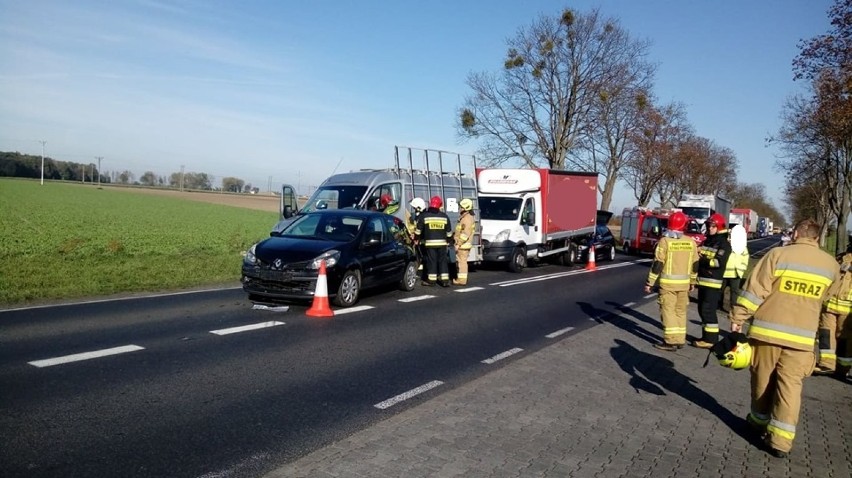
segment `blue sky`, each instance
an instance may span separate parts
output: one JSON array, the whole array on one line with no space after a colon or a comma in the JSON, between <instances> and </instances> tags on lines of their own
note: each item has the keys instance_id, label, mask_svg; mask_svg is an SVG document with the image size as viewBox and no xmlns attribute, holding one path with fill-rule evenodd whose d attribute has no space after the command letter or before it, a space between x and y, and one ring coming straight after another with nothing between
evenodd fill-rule
<instances>
[{"instance_id":1,"label":"blue sky","mask_svg":"<svg viewBox=\"0 0 852 478\"><path fill-rule=\"evenodd\" d=\"M475 143L459 143L454 126L456 111L469 91L464 81L471 71L498 71L506 53L505 41L542 14L555 15L568 6L584 12L594 7L617 19L633 36L652 41L649 59L658 64L655 93L663 102L682 101L697 133L733 150L740 162L739 181L763 184L779 209L784 178L773 170L777 150L765 147L765 138L779 129L779 115L786 98L803 87L792 80L791 62L798 52L797 41L827 32L829 0L731 0L707 1L647 0L547 1L543 0L445 1L194 1L136 0L96 1L0 0L0 150L39 154L44 139L46 156L88 164L102 155L102 169L167 175L180 169L241 178L259 187L288 181L306 192L334 171L391 166L394 144L474 153ZM611 209L617 211L636 202L625 185L619 185Z\"/></svg>"}]
</instances>

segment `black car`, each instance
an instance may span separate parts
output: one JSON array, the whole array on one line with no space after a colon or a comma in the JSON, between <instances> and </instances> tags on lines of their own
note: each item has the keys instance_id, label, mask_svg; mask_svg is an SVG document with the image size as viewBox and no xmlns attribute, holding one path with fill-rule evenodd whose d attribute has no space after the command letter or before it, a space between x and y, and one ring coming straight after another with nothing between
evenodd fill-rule
<instances>
[{"instance_id":1,"label":"black car","mask_svg":"<svg viewBox=\"0 0 852 478\"><path fill-rule=\"evenodd\" d=\"M313 299L321 261L325 260L328 291L333 303L342 307L350 307L358 301L361 290L394 283L402 290L412 291L418 279L416 256L403 223L400 219L384 213L347 209L333 209L313 212L301 215L279 232L273 232L272 236L252 246L245 256L242 267L242 286L253 302L301 299Z\"/></svg>"},{"instance_id":2,"label":"black car","mask_svg":"<svg viewBox=\"0 0 852 478\"><path fill-rule=\"evenodd\" d=\"M595 262L603 260L614 260L616 255L616 241L611 231L607 225L612 216L612 212L600 210L597 213L597 221L595 232L584 239L580 247L581 260L588 263L589 255L589 249L592 245L595 250Z\"/></svg>"}]
</instances>

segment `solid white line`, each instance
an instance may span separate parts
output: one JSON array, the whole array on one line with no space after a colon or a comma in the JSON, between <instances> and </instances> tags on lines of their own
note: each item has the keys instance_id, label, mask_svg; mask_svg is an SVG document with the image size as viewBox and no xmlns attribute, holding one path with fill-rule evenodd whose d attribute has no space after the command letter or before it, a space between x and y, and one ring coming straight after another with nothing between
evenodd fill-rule
<instances>
[{"instance_id":1,"label":"solid white line","mask_svg":"<svg viewBox=\"0 0 852 478\"><path fill-rule=\"evenodd\" d=\"M236 327L224 329L210 331L210 333L218 335L225 335L271 327L285 324L284 322L274 321L269 321L260 323Z\"/></svg>"},{"instance_id":2,"label":"solid white line","mask_svg":"<svg viewBox=\"0 0 852 478\"><path fill-rule=\"evenodd\" d=\"M558 336L574 330L574 327L566 327L568 328L561 329L546 335L547 338L554 338Z\"/></svg>"},{"instance_id":3,"label":"solid white line","mask_svg":"<svg viewBox=\"0 0 852 478\"><path fill-rule=\"evenodd\" d=\"M400 402L408 399L444 384L440 381L432 381L428 383L386 400L376 404L373 406L379 409L386 409Z\"/></svg>"},{"instance_id":4,"label":"solid white line","mask_svg":"<svg viewBox=\"0 0 852 478\"><path fill-rule=\"evenodd\" d=\"M455 292L457 292L462 293L475 291L480 290L484 290L484 288L482 287L467 287L469 288L460 289L456 289Z\"/></svg>"},{"instance_id":5,"label":"solid white line","mask_svg":"<svg viewBox=\"0 0 852 478\"><path fill-rule=\"evenodd\" d=\"M402 299L399 299L398 302L403 302L405 303L412 302L429 299L436 297L432 295L422 295L424 296L419 296Z\"/></svg>"},{"instance_id":6,"label":"solid white line","mask_svg":"<svg viewBox=\"0 0 852 478\"><path fill-rule=\"evenodd\" d=\"M145 349L136 345L123 346L89 352L75 354L59 357L28 362L29 364L40 368L61 364L85 360L136 351Z\"/></svg>"},{"instance_id":7,"label":"solid white line","mask_svg":"<svg viewBox=\"0 0 852 478\"><path fill-rule=\"evenodd\" d=\"M351 308L338 309L334 310L334 316L339 315L362 311L372 309L374 308L374 306L362 305L363 306L349 307Z\"/></svg>"},{"instance_id":8,"label":"solid white line","mask_svg":"<svg viewBox=\"0 0 852 478\"><path fill-rule=\"evenodd\" d=\"M252 310L265 310L275 312L285 312L289 310L289 306L269 306L261 304L253 304Z\"/></svg>"},{"instance_id":9,"label":"solid white line","mask_svg":"<svg viewBox=\"0 0 852 478\"><path fill-rule=\"evenodd\" d=\"M651 293L643 297L643 299L649 299L654 297L658 294L655 293Z\"/></svg>"},{"instance_id":10,"label":"solid white line","mask_svg":"<svg viewBox=\"0 0 852 478\"><path fill-rule=\"evenodd\" d=\"M622 305L624 306L622 307L631 307L637 304L635 303L637 302L630 302Z\"/></svg>"},{"instance_id":11,"label":"solid white line","mask_svg":"<svg viewBox=\"0 0 852 478\"><path fill-rule=\"evenodd\" d=\"M496 355L490 358L484 360L480 363L492 364L498 361L520 352L524 350L520 348L514 348Z\"/></svg>"},{"instance_id":12,"label":"solid white line","mask_svg":"<svg viewBox=\"0 0 852 478\"><path fill-rule=\"evenodd\" d=\"M501 287L506 287L525 284L558 278L587 273L594 272L583 269L579 270L547 276L540 276L508 282L491 284L492 285L498 285ZM628 262L600 267L596 270L604 270L614 268L618 268L633 265L633 262Z\"/></svg>"}]
</instances>

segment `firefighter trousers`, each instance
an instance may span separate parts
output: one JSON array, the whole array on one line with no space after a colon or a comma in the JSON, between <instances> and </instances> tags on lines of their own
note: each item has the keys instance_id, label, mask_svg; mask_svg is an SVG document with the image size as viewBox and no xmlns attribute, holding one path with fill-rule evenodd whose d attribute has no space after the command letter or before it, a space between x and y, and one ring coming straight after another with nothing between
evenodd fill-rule
<instances>
[{"instance_id":1,"label":"firefighter trousers","mask_svg":"<svg viewBox=\"0 0 852 478\"><path fill-rule=\"evenodd\" d=\"M816 361L814 352L792 349L751 339L750 343L753 349L751 368L751 409L749 415L750 422L766 427L768 445L775 449L786 452L791 450L800 414L803 379L811 374Z\"/></svg>"},{"instance_id":2,"label":"firefighter trousers","mask_svg":"<svg viewBox=\"0 0 852 478\"><path fill-rule=\"evenodd\" d=\"M819 354L818 365L819 369L826 371L832 371L836 369L837 349L837 330L837 317L831 313L824 313L821 315L819 328L817 333Z\"/></svg>"},{"instance_id":3,"label":"firefighter trousers","mask_svg":"<svg viewBox=\"0 0 852 478\"><path fill-rule=\"evenodd\" d=\"M699 315L702 321L702 340L709 343L714 344L718 341L719 329L717 310L722 294L721 288L717 289L715 288L698 286L698 309Z\"/></svg>"},{"instance_id":4,"label":"firefighter trousers","mask_svg":"<svg viewBox=\"0 0 852 478\"><path fill-rule=\"evenodd\" d=\"M438 281L443 282L449 282L448 254L448 250L447 246L440 246L436 247L425 247L426 259L426 270L428 282L433 283Z\"/></svg>"},{"instance_id":5,"label":"firefighter trousers","mask_svg":"<svg viewBox=\"0 0 852 478\"><path fill-rule=\"evenodd\" d=\"M659 291L658 301L663 326L664 342L670 345L684 345L686 342L687 320L687 309L689 301L689 293L687 290L679 291L666 290L661 288Z\"/></svg>"},{"instance_id":6,"label":"firefighter trousers","mask_svg":"<svg viewBox=\"0 0 852 478\"><path fill-rule=\"evenodd\" d=\"M456 285L466 285L468 277L468 259L470 251L469 249L464 249L460 248L456 252L457 267L458 269L457 274L457 278Z\"/></svg>"}]
</instances>

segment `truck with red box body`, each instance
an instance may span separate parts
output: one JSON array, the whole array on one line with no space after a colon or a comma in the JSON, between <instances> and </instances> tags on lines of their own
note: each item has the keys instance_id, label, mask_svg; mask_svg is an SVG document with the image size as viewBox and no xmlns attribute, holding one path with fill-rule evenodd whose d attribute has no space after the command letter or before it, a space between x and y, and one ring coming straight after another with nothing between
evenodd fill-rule
<instances>
[{"instance_id":1,"label":"truck with red box body","mask_svg":"<svg viewBox=\"0 0 852 478\"><path fill-rule=\"evenodd\" d=\"M597 189L598 173L562 171L543 168L531 169L477 169L477 186L484 262L506 262L510 271L519 272L530 262L549 260L562 264L569 265L579 261L581 245L585 239L594 234L597 220Z\"/></svg>"},{"instance_id":2,"label":"truck with red box body","mask_svg":"<svg viewBox=\"0 0 852 478\"><path fill-rule=\"evenodd\" d=\"M758 227L759 217L756 211L745 208L732 208L728 220L728 227L729 229L735 225L740 224L746 231L748 239L756 238L758 234Z\"/></svg>"}]
</instances>

